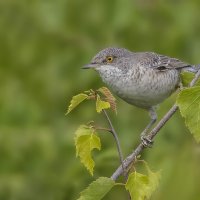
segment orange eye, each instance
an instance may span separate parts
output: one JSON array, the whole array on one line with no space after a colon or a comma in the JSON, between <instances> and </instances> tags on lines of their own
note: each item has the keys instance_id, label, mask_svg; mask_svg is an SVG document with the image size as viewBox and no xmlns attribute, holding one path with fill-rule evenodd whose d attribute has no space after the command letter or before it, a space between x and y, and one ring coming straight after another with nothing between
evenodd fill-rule
<instances>
[{"instance_id":1,"label":"orange eye","mask_svg":"<svg viewBox=\"0 0 200 200\"><path fill-rule=\"evenodd\" d=\"M110 63L113 61L113 57L112 56L108 56L106 59L107 62Z\"/></svg>"}]
</instances>

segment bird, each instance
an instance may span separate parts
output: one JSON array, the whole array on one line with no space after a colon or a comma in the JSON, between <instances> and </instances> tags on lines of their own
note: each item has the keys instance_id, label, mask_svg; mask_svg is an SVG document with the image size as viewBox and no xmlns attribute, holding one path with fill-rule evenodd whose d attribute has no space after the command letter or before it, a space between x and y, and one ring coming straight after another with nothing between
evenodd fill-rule
<instances>
[{"instance_id":1,"label":"bird","mask_svg":"<svg viewBox=\"0 0 200 200\"><path fill-rule=\"evenodd\" d=\"M92 59L89 64L83 66L82 69L93 69L98 72L100 76L103 81L111 90L115 94L126 102L137 107L147 110L149 113L151 120L141 134L141 139L144 146L148 146L152 145L152 141L147 137L147 133L149 129L153 126L157 119L156 107L166 99L181 86L181 80L180 75L182 71L186 71L196 73L197 69L195 65L191 65L176 58L173 58L153 52L133 52L129 50L124 48L113 47L109 47L102 50L95 55Z\"/></svg>"}]
</instances>

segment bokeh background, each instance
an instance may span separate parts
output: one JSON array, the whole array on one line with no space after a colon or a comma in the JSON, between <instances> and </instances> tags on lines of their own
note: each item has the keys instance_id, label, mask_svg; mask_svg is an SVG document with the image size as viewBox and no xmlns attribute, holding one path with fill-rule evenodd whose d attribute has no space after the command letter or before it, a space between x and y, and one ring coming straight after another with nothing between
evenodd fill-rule
<instances>
[{"instance_id":1,"label":"bokeh background","mask_svg":"<svg viewBox=\"0 0 200 200\"><path fill-rule=\"evenodd\" d=\"M102 152L94 152L96 164L94 177L91 177L75 156L74 133L78 126L91 120L102 126L106 126L105 118L95 112L94 103L86 102L69 115L64 116L72 96L85 90L92 88L96 89L104 85L94 71L84 71L79 68L85 64L100 50L109 46L125 47L133 51L154 51L184 60L190 63L200 63L200 0L194 0L153 0L149 1L141 0L100 0L55 0L0 0L0 144L0 200L73 200L79 197L79 193L93 180L100 176L110 176L119 164L115 145L111 136L106 133L99 133L102 140ZM178 111L162 130L157 137L153 148L144 151L142 156L149 164L153 170L162 170L162 176L159 188L154 194L152 199L157 200L179 199L186 200L200 200L200 146L196 144L192 136L184 125L184 122ZM110 114L121 141L124 155L128 155L139 142L139 134L148 122L149 118L147 112L127 104L118 98L118 115ZM123 199L127 198L125 191L121 187L116 187L103 199ZM160 119L174 102L176 93L158 107L158 114Z\"/></svg>"}]
</instances>

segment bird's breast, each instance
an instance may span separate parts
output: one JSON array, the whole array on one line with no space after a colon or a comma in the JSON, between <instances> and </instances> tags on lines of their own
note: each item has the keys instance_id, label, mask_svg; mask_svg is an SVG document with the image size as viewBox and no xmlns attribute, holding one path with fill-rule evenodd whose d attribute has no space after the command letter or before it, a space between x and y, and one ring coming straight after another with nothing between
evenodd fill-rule
<instances>
[{"instance_id":1,"label":"bird's breast","mask_svg":"<svg viewBox=\"0 0 200 200\"><path fill-rule=\"evenodd\" d=\"M131 69L125 73L115 72L117 73L110 73L105 76L105 74L100 74L103 80L111 89L115 93L121 98L127 102L136 106L146 108L156 105L160 103L168 97L174 92L179 84L179 72L175 69L163 71L156 70L151 68L145 68L137 68Z\"/></svg>"}]
</instances>

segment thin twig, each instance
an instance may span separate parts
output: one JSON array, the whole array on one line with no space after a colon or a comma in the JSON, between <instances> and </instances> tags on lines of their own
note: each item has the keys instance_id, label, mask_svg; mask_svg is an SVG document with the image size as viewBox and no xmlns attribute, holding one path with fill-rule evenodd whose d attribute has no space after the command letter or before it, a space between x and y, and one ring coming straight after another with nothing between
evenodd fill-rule
<instances>
[{"instance_id":1,"label":"thin twig","mask_svg":"<svg viewBox=\"0 0 200 200\"><path fill-rule=\"evenodd\" d=\"M105 131L112 132L112 130L108 128L99 127L95 127L96 131L97 130Z\"/></svg>"},{"instance_id":2,"label":"thin twig","mask_svg":"<svg viewBox=\"0 0 200 200\"><path fill-rule=\"evenodd\" d=\"M113 174L111 177L111 179L115 180L123 173L124 169L127 169L131 163L133 163L139 154L141 154L141 153L145 147L144 146L141 142L132 153L128 156L127 157L123 162L123 169L121 164L118 168ZM166 123L174 114L178 109L178 107L175 103L171 108L158 123L154 128L153 131L152 129L148 135L148 136L151 140L156 136L159 131ZM195 75L194 79L190 82L189 87L190 87L194 86L198 79L199 79L200 75L200 70L198 70L198 71Z\"/></svg>"},{"instance_id":3,"label":"thin twig","mask_svg":"<svg viewBox=\"0 0 200 200\"><path fill-rule=\"evenodd\" d=\"M119 140L116 132L113 125L112 124L112 123L105 109L103 109L103 112L109 124L111 131L110 131L113 136L115 140L119 156L121 165L122 167L122 172L124 173L125 179L126 177L125 168L123 162L124 158L123 160L123 156Z\"/></svg>"}]
</instances>

